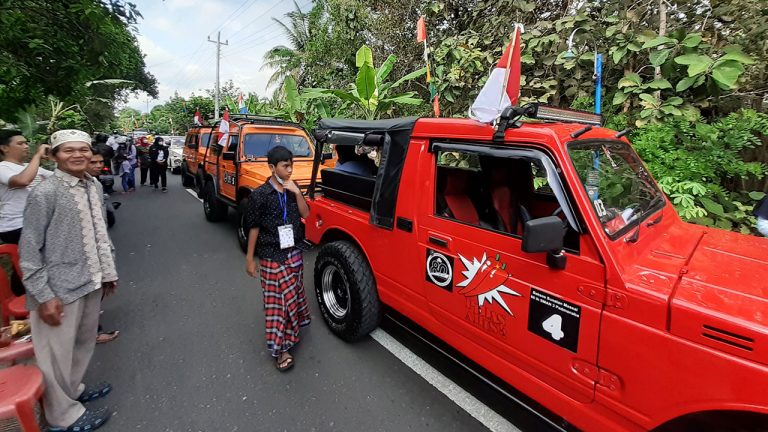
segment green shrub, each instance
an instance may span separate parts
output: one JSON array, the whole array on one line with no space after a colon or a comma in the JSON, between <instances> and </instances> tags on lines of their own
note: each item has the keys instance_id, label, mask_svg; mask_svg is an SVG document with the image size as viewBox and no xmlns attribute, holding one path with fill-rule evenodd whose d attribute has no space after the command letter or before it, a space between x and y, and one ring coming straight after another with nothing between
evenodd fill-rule
<instances>
[{"instance_id":1,"label":"green shrub","mask_svg":"<svg viewBox=\"0 0 768 432\"><path fill-rule=\"evenodd\" d=\"M645 126L632 133L631 140L636 150L684 220L705 225L748 233L753 232L755 220L751 213L755 202L764 196L763 192L755 191L733 190L738 179L762 179L768 171L765 165L759 162L744 162L743 150L762 146L761 136L768 136L768 115L750 110L742 110L708 124L701 121L693 124L683 120L673 120L661 124Z\"/></svg>"}]
</instances>

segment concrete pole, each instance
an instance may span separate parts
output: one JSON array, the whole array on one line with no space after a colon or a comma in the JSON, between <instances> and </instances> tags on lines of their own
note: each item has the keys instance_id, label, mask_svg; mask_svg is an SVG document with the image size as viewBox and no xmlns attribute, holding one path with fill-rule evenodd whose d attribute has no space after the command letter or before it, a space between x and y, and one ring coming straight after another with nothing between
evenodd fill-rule
<instances>
[{"instance_id":1,"label":"concrete pole","mask_svg":"<svg viewBox=\"0 0 768 432\"><path fill-rule=\"evenodd\" d=\"M215 96L215 119L219 119L220 101L220 67L221 51L220 49L221 45L228 45L228 40L223 43L220 40L220 30L217 34L217 38L214 42L209 35L208 41L217 45L216 50L216 73Z\"/></svg>"}]
</instances>

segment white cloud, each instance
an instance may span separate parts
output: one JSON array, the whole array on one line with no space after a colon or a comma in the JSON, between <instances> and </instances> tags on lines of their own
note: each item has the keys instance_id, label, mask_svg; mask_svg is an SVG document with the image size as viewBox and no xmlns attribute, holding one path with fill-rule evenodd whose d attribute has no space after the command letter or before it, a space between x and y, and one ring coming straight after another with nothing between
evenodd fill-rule
<instances>
[{"instance_id":1,"label":"white cloud","mask_svg":"<svg viewBox=\"0 0 768 432\"><path fill-rule=\"evenodd\" d=\"M148 69L158 80L159 99L149 101L149 107L166 102L177 90L182 97L188 97L191 93L202 94L202 89L214 88L216 67L215 58L216 45L207 41L207 37L216 38L216 32L220 27L222 40L228 40L229 46L222 46L221 82L233 79L235 84L246 92L255 92L264 96L271 95L272 89L265 88L272 71L261 70L263 54L273 46L286 43L286 39L271 17L282 19L284 14L293 9L293 3L281 0L167 0L160 2L153 0L137 0L137 4L145 19L138 24L139 33L138 38ZM146 95L141 94L131 98L127 105L142 111L147 109ZM236 14L229 16L242 5Z\"/></svg>"}]
</instances>

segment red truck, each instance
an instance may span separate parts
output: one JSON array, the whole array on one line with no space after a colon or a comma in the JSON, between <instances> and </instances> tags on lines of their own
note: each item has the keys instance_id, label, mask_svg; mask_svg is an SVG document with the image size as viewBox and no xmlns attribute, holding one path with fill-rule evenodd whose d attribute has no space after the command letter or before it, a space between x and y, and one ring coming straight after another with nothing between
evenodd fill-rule
<instances>
[{"instance_id":1,"label":"red truck","mask_svg":"<svg viewBox=\"0 0 768 432\"><path fill-rule=\"evenodd\" d=\"M684 223L665 197L622 133L602 128L598 115L534 105L507 108L495 127L466 119L322 120L315 134L317 145L333 144L338 155L337 166L320 172L321 182L309 186L311 214L306 221L307 240L320 246L314 269L315 288L322 316L334 333L348 341L358 340L377 327L384 307L392 308L569 423L585 431L695 430L754 431L768 427L768 240Z\"/></svg>"}]
</instances>

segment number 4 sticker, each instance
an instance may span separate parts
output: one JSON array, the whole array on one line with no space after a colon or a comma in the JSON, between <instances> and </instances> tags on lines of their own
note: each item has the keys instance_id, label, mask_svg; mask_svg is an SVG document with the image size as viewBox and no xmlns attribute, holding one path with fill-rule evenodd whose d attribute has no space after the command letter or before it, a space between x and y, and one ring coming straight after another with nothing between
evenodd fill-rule
<instances>
[{"instance_id":1,"label":"number 4 sticker","mask_svg":"<svg viewBox=\"0 0 768 432\"><path fill-rule=\"evenodd\" d=\"M553 339L558 341L564 337L565 335L562 329L562 317L557 314L553 314L542 323L542 326L545 331L550 334Z\"/></svg>"}]
</instances>

